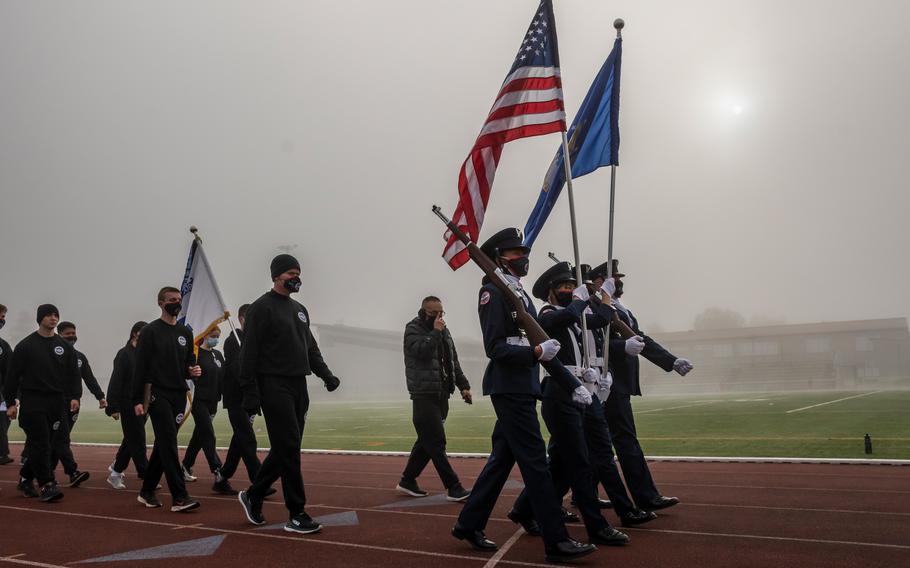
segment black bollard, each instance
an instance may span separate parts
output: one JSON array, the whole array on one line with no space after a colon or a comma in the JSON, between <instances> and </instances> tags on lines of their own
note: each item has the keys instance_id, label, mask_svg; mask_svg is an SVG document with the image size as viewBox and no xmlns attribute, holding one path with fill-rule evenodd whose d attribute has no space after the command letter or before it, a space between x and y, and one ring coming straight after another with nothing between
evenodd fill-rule
<instances>
[{"instance_id":1,"label":"black bollard","mask_svg":"<svg viewBox=\"0 0 910 568\"><path fill-rule=\"evenodd\" d=\"M871 437L867 432L864 437L865 453L866 454L872 454L872 442Z\"/></svg>"}]
</instances>

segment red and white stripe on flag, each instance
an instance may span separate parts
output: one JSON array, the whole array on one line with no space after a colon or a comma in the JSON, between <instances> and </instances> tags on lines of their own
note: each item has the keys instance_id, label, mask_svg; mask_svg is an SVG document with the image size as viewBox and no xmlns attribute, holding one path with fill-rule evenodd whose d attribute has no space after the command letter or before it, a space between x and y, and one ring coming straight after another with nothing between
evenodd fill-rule
<instances>
[{"instance_id":1,"label":"red and white stripe on flag","mask_svg":"<svg viewBox=\"0 0 910 568\"><path fill-rule=\"evenodd\" d=\"M504 144L512 140L562 131L566 128L557 46L551 0L543 0L538 8L509 73L504 82L477 138L459 173L458 184L459 201L452 219L474 242L478 240L493 182ZM442 256L454 271L470 260L466 247L448 230L444 237L447 242Z\"/></svg>"}]
</instances>

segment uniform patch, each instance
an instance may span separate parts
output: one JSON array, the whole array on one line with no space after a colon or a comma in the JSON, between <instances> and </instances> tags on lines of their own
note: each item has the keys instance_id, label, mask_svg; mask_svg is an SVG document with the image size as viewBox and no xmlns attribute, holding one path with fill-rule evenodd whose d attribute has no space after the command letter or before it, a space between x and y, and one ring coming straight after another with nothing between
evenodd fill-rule
<instances>
[{"instance_id":1,"label":"uniform patch","mask_svg":"<svg viewBox=\"0 0 910 568\"><path fill-rule=\"evenodd\" d=\"M59 356L62 356L64 353L64 348L61 346L56 346L54 349L54 353Z\"/></svg>"},{"instance_id":2,"label":"uniform patch","mask_svg":"<svg viewBox=\"0 0 910 568\"><path fill-rule=\"evenodd\" d=\"M4 354L3 353L3 349L4 348L0 347L0 355Z\"/></svg>"},{"instance_id":3,"label":"uniform patch","mask_svg":"<svg viewBox=\"0 0 910 568\"><path fill-rule=\"evenodd\" d=\"M222 367L222 364L220 360L216 358L214 361L216 366L220 368Z\"/></svg>"},{"instance_id":4,"label":"uniform patch","mask_svg":"<svg viewBox=\"0 0 910 568\"><path fill-rule=\"evenodd\" d=\"M59 430L61 424L60 421L57 421L53 423L52 428L55 431Z\"/></svg>"},{"instance_id":5,"label":"uniform patch","mask_svg":"<svg viewBox=\"0 0 910 568\"><path fill-rule=\"evenodd\" d=\"M181 424L183 421L184 415L183 413L179 413L176 417L176 422L177 424Z\"/></svg>"},{"instance_id":6,"label":"uniform patch","mask_svg":"<svg viewBox=\"0 0 910 568\"><path fill-rule=\"evenodd\" d=\"M81 369L83 365L83 363L82 359L77 359L77 367Z\"/></svg>"},{"instance_id":7,"label":"uniform patch","mask_svg":"<svg viewBox=\"0 0 910 568\"><path fill-rule=\"evenodd\" d=\"M254 414L249 416L249 420L251 425L254 423L256 415Z\"/></svg>"},{"instance_id":8,"label":"uniform patch","mask_svg":"<svg viewBox=\"0 0 910 568\"><path fill-rule=\"evenodd\" d=\"M490 302L491 296L491 295L489 291L484 291L481 296L480 299L480 306L485 305Z\"/></svg>"},{"instance_id":9,"label":"uniform patch","mask_svg":"<svg viewBox=\"0 0 910 568\"><path fill-rule=\"evenodd\" d=\"M301 322L306 323L308 321L306 316L304 312L298 312L298 314L297 315Z\"/></svg>"},{"instance_id":10,"label":"uniform patch","mask_svg":"<svg viewBox=\"0 0 910 568\"><path fill-rule=\"evenodd\" d=\"M177 340L179 344L181 347L185 347L187 345L187 341L185 337L183 336L179 336Z\"/></svg>"},{"instance_id":11,"label":"uniform patch","mask_svg":"<svg viewBox=\"0 0 910 568\"><path fill-rule=\"evenodd\" d=\"M77 412L72 415L72 422L76 422L79 416L79 413Z\"/></svg>"}]
</instances>

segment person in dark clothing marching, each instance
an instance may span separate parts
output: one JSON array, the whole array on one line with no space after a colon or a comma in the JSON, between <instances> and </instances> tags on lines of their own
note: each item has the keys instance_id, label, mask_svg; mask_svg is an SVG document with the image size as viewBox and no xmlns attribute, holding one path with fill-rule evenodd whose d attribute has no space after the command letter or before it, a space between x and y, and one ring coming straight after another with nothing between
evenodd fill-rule
<instances>
[{"instance_id":1,"label":"person in dark clothing marching","mask_svg":"<svg viewBox=\"0 0 910 568\"><path fill-rule=\"evenodd\" d=\"M137 344L135 371L131 387L133 407L137 417L148 413L156 437L142 487L137 500L148 508L161 507L154 491L164 473L172 498L171 512L183 512L198 508L200 504L188 495L181 469L177 445L177 431L184 418L189 380L201 376L201 370L195 360L192 334L188 328L176 322L181 309L181 292L173 287L164 287L159 291L158 302L162 316L142 329ZM146 401L146 385L149 385L149 395Z\"/></svg>"},{"instance_id":2,"label":"person in dark clothing marching","mask_svg":"<svg viewBox=\"0 0 910 568\"><path fill-rule=\"evenodd\" d=\"M8 430L10 422L6 412L6 405L2 393L4 380L12 353L12 349L6 341L0 338L0 465L6 465L14 461L9 455ZM0 329L2 329L6 321L7 307L0 303Z\"/></svg>"},{"instance_id":3,"label":"person in dark clothing marching","mask_svg":"<svg viewBox=\"0 0 910 568\"><path fill-rule=\"evenodd\" d=\"M565 526L560 497L556 493L547 465L546 448L540 429L536 406L541 394L538 363L542 361L569 394L584 386L554 358L560 349L559 341L551 339L532 347L513 317L513 306L498 287L485 279L479 294L478 309L486 354L490 360L483 377L483 394L489 395L497 418L492 435L492 450L487 462L474 484L472 491L452 530L454 538L468 541L475 549L488 552L497 550L497 545L485 536L484 530L497 500L514 465L519 466L545 546L545 556L548 561L572 560L592 553L596 547L572 540ZM530 298L521 286L520 278L527 275L530 249L523 245L521 232L511 227L495 233L481 246L481 250L498 265L513 290L520 296L529 314L536 318L536 311Z\"/></svg>"},{"instance_id":4,"label":"person in dark clothing marching","mask_svg":"<svg viewBox=\"0 0 910 568\"><path fill-rule=\"evenodd\" d=\"M18 343L13 353L8 374L5 379L3 395L8 404L7 415L10 420L17 419L19 404L23 406L20 424L26 434L26 459L21 470L19 490L29 497L38 496L30 479L35 478L40 486L40 500L46 502L56 501L64 497L55 480L52 465L52 445L67 417L67 412L77 412L79 408L78 394L80 379L75 351L69 343L61 339L54 331L59 319L59 311L54 305L44 304L37 308L38 330Z\"/></svg>"},{"instance_id":5,"label":"person in dark clothing marching","mask_svg":"<svg viewBox=\"0 0 910 568\"><path fill-rule=\"evenodd\" d=\"M107 414L120 422L123 438L114 460L109 469L108 483L115 489L125 489L124 472L131 459L139 479L143 479L148 465L146 449L146 437L145 430L146 416L137 416L132 408L130 385L134 374L136 348L141 331L148 323L140 320L131 327L129 342L116 353L107 393L108 406L106 410Z\"/></svg>"},{"instance_id":6,"label":"person in dark clothing marching","mask_svg":"<svg viewBox=\"0 0 910 568\"><path fill-rule=\"evenodd\" d=\"M618 260L613 259L612 268L612 296L618 317L636 333L635 337L624 339L612 328L609 340L609 364L614 376L611 392L603 406L615 449L629 490L638 508L652 512L679 504L679 498L661 495L655 484L638 440L631 403L631 396L641 396L639 377L639 354L668 372L674 370L684 377L693 367L690 361L673 355L640 330L636 317L619 301L624 291L622 278L626 276L618 271ZM606 262L592 271L595 285L603 282L608 274Z\"/></svg>"},{"instance_id":7,"label":"person in dark clothing marching","mask_svg":"<svg viewBox=\"0 0 910 568\"><path fill-rule=\"evenodd\" d=\"M257 414L260 408L264 415L271 448L249 489L240 492L239 498L247 518L253 524L260 525L265 523L261 510L263 500L271 486L280 477L282 481L285 503L291 517L283 530L305 534L318 532L322 527L305 512L306 500L300 462L300 449L309 401L306 380L307 375L314 373L323 380L327 390L331 392L338 388L340 381L326 365L310 328L310 318L305 307L289 297L301 287L300 263L291 255L283 254L275 257L270 265L273 287L251 305L247 313L242 348L240 378L243 409L249 414Z\"/></svg>"},{"instance_id":8,"label":"person in dark clothing marching","mask_svg":"<svg viewBox=\"0 0 910 568\"><path fill-rule=\"evenodd\" d=\"M462 371L451 335L446 325L441 300L434 296L428 296L423 300L417 317L407 324L404 335L404 356L408 391L412 400L412 418L418 438L411 451L409 459L396 490L411 496L422 497L429 494L418 486L416 480L431 459L447 491L447 500L458 502L466 500L470 494L461 484L446 455L446 440L444 426L448 413L448 400L457 388L466 403L472 404L470 384Z\"/></svg>"},{"instance_id":9,"label":"person in dark clothing marching","mask_svg":"<svg viewBox=\"0 0 910 568\"><path fill-rule=\"evenodd\" d=\"M234 474L242 459L250 481L253 482L260 467L261 463L257 455L257 440L253 425L256 414L248 414L242 407L242 395L239 384L241 345L247 312L250 305L245 303L238 310L239 329L231 333L224 345L225 363L223 377L223 390L222 403L227 412L233 432L228 451L221 470L222 476L227 483ZM266 494L274 493L275 489L270 489Z\"/></svg>"},{"instance_id":10,"label":"person in dark clothing marching","mask_svg":"<svg viewBox=\"0 0 910 568\"><path fill-rule=\"evenodd\" d=\"M202 375L195 380L196 385L192 409L192 413L195 425L193 433L185 452L182 465L185 481L196 480L191 470L200 449L204 452L208 465L215 478L213 491L227 495L238 494L222 476L221 472L222 464L216 449L216 439L213 423L221 396L224 359L221 353L214 348L219 344L221 332L217 327L204 338L198 353L198 363L202 370Z\"/></svg>"},{"instance_id":11,"label":"person in dark clothing marching","mask_svg":"<svg viewBox=\"0 0 910 568\"><path fill-rule=\"evenodd\" d=\"M559 262L541 275L535 283L532 290L535 297L547 302L539 313L538 320L543 329L562 346L557 357L584 385L571 392L564 389L549 373L543 380L543 400L541 412L551 436L548 449L550 470L558 497L562 498L571 486L588 535L593 542L612 546L629 543L628 536L612 527L602 515L596 494L593 469L584 432L584 417L593 402L593 395L598 389L601 374L590 366L592 362L584 359L586 341L591 357L594 349L592 330L605 327L612 318L613 310L608 305L590 303L588 290L584 285L578 286L569 262ZM530 491L526 487L519 496L512 511L508 515L510 519L521 524L530 533L539 532L530 501Z\"/></svg>"},{"instance_id":12,"label":"person in dark clothing marching","mask_svg":"<svg viewBox=\"0 0 910 568\"><path fill-rule=\"evenodd\" d=\"M64 472L69 478L69 487L77 487L83 482L89 479L90 474L79 470L71 448L71 433L79 416L79 412L69 412L68 419L61 428L60 435L56 437L56 442L54 446L54 458L51 466L55 468L58 461L63 464ZM81 377L78 394L81 400L83 381L91 393L99 403L99 409L104 409L108 406L105 394L94 375L87 358L83 353L74 348ZM71 322L62 320L57 327L57 332L60 337L74 346L77 341L76 325Z\"/></svg>"}]
</instances>

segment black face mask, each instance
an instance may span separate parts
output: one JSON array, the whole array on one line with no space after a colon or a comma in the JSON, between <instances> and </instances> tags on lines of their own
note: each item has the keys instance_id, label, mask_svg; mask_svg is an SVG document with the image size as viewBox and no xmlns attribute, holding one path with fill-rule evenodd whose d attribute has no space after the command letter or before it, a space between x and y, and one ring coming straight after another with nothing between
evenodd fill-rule
<instances>
[{"instance_id":1,"label":"black face mask","mask_svg":"<svg viewBox=\"0 0 910 568\"><path fill-rule=\"evenodd\" d=\"M0 329L2 329L5 325L6 322L5 319L4 320L0 320Z\"/></svg>"},{"instance_id":2,"label":"black face mask","mask_svg":"<svg viewBox=\"0 0 910 568\"><path fill-rule=\"evenodd\" d=\"M285 289L291 292L298 292L302 286L302 282L299 277L295 277L284 281L283 285Z\"/></svg>"},{"instance_id":3,"label":"black face mask","mask_svg":"<svg viewBox=\"0 0 910 568\"><path fill-rule=\"evenodd\" d=\"M436 318L428 316L426 310L420 309L418 312L418 317L425 325L429 327L433 326L434 322Z\"/></svg>"},{"instance_id":4,"label":"black face mask","mask_svg":"<svg viewBox=\"0 0 910 568\"><path fill-rule=\"evenodd\" d=\"M182 306L180 302L164 304L164 310L168 315L176 317L181 312Z\"/></svg>"},{"instance_id":5,"label":"black face mask","mask_svg":"<svg viewBox=\"0 0 910 568\"><path fill-rule=\"evenodd\" d=\"M573 293L566 291L562 291L560 292L556 292L555 295L557 304L563 307L567 307L572 301L573 297Z\"/></svg>"},{"instance_id":6,"label":"black face mask","mask_svg":"<svg viewBox=\"0 0 910 568\"><path fill-rule=\"evenodd\" d=\"M65 341L66 341L72 345L76 345L75 344L77 341L77 337L72 337L70 338L66 338Z\"/></svg>"},{"instance_id":7,"label":"black face mask","mask_svg":"<svg viewBox=\"0 0 910 568\"><path fill-rule=\"evenodd\" d=\"M529 256L523 256L521 257L505 261L507 266L513 275L520 278L525 276L528 274L529 266Z\"/></svg>"}]
</instances>

